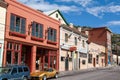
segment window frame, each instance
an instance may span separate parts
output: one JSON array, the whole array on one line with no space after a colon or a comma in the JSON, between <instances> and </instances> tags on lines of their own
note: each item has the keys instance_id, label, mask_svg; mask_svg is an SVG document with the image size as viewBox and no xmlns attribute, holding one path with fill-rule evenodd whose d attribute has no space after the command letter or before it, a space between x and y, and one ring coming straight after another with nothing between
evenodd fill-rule
<instances>
[{"instance_id":1,"label":"window frame","mask_svg":"<svg viewBox=\"0 0 120 80\"><path fill-rule=\"evenodd\" d=\"M44 25L35 21L33 21L32 26L32 32L31 36L34 37L41 39L43 39L44 27ZM38 25L38 36L36 36L37 31L36 30L36 25ZM42 28L42 32L41 30Z\"/></svg>"},{"instance_id":2,"label":"window frame","mask_svg":"<svg viewBox=\"0 0 120 80\"><path fill-rule=\"evenodd\" d=\"M13 32L14 32L22 34L26 34L26 18L23 17L12 13L10 14L10 31ZM19 29L20 30L16 31L17 30L16 23L16 19L17 17L20 18L20 24ZM24 22L24 27L22 23L22 22ZM11 19L14 18L13 21ZM25 21L22 21L23 20Z\"/></svg>"},{"instance_id":3,"label":"window frame","mask_svg":"<svg viewBox=\"0 0 120 80\"><path fill-rule=\"evenodd\" d=\"M49 27L48 30L48 39L47 37L48 41L56 43L57 41L57 30L55 28ZM54 33L51 33L51 29L52 31ZM50 34L51 34L51 35L50 36Z\"/></svg>"}]
</instances>

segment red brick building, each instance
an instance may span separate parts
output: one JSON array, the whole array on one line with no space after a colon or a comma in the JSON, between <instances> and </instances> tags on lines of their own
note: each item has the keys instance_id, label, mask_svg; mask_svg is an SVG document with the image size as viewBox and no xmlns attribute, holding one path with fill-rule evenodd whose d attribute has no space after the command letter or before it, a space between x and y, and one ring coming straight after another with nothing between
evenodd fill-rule
<instances>
[{"instance_id":1,"label":"red brick building","mask_svg":"<svg viewBox=\"0 0 120 80\"><path fill-rule=\"evenodd\" d=\"M36 70L40 70L45 68L48 67L52 67L57 69L58 71L59 66L58 62L59 54L59 25L60 25L59 21L53 19L43 14L43 13L28 7L20 3L15 0L6 0L4 1L8 3L7 14L6 22L5 39L3 61L3 65L10 64L19 64L23 63L29 66L31 71L32 72Z\"/></svg>"},{"instance_id":2,"label":"red brick building","mask_svg":"<svg viewBox=\"0 0 120 80\"><path fill-rule=\"evenodd\" d=\"M111 58L112 54L111 45L111 36L112 32L106 27L102 27L98 28L93 28L89 30L89 34L88 38L89 42L91 42L101 45L105 46L105 63L106 65L111 64Z\"/></svg>"}]
</instances>

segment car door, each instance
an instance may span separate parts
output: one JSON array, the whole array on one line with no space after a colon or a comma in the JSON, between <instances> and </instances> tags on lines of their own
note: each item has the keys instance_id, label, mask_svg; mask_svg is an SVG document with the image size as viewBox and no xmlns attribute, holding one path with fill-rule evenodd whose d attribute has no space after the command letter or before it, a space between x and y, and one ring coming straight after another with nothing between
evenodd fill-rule
<instances>
[{"instance_id":1,"label":"car door","mask_svg":"<svg viewBox=\"0 0 120 80\"><path fill-rule=\"evenodd\" d=\"M19 78L19 77L18 73L17 68L13 68L11 74L11 78L14 80L20 79Z\"/></svg>"},{"instance_id":2,"label":"car door","mask_svg":"<svg viewBox=\"0 0 120 80\"><path fill-rule=\"evenodd\" d=\"M52 68L51 69L50 67L49 72L50 77L53 77L55 74Z\"/></svg>"}]
</instances>

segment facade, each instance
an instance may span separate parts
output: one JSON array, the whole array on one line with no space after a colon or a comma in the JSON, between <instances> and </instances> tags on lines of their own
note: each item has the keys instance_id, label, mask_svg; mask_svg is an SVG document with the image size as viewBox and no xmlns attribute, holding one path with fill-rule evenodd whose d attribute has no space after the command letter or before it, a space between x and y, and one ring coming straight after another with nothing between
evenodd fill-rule
<instances>
[{"instance_id":1,"label":"facade","mask_svg":"<svg viewBox=\"0 0 120 80\"><path fill-rule=\"evenodd\" d=\"M71 70L87 69L87 54L88 44L85 42L89 39L88 38L86 35L82 34L81 33L79 30L71 26L61 26L60 29L60 35L61 33L60 38L60 52L61 50L60 57L60 71Z\"/></svg>"},{"instance_id":2,"label":"facade","mask_svg":"<svg viewBox=\"0 0 120 80\"><path fill-rule=\"evenodd\" d=\"M99 67L105 67L105 47L101 45L93 43L92 41L89 45L89 49L88 62L88 68Z\"/></svg>"},{"instance_id":3,"label":"facade","mask_svg":"<svg viewBox=\"0 0 120 80\"><path fill-rule=\"evenodd\" d=\"M98 28L94 28L90 30L89 31L89 35L88 39L89 37L89 42L92 42L99 45L103 45L105 48L105 64L106 66L110 64L111 64L112 59L112 55L111 44L111 38L112 32L106 27L102 27Z\"/></svg>"},{"instance_id":4,"label":"facade","mask_svg":"<svg viewBox=\"0 0 120 80\"><path fill-rule=\"evenodd\" d=\"M5 33L4 34L5 30L5 25L6 13L7 3L6 3L1 0L0 1L0 66L2 66L3 53L4 49L4 35Z\"/></svg>"},{"instance_id":5,"label":"facade","mask_svg":"<svg viewBox=\"0 0 120 80\"><path fill-rule=\"evenodd\" d=\"M55 10L53 11L46 12L44 13L55 19L60 21L61 24L60 29L60 49L59 64L59 69L60 71L73 70L86 69L87 67L87 60L88 44L86 42L88 39L87 35L81 33L81 28L78 28L78 29L74 27L72 23L71 22L69 26L67 22L59 10Z\"/></svg>"},{"instance_id":6,"label":"facade","mask_svg":"<svg viewBox=\"0 0 120 80\"><path fill-rule=\"evenodd\" d=\"M15 0L5 0L8 4L9 5L7 9L6 28L5 39L3 64L4 66L8 64L25 64L29 66L31 71L32 72L36 70L42 70L45 68L50 67L54 68L58 70L59 68L59 32L59 25L60 25L59 21L58 21L47 16L43 14L43 13L28 7L20 3Z\"/></svg>"}]
</instances>

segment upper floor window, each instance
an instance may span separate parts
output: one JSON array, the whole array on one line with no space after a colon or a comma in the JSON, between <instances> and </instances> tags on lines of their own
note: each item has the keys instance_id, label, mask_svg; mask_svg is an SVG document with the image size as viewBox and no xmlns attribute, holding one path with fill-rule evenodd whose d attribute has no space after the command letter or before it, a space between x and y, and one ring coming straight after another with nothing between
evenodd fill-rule
<instances>
[{"instance_id":1,"label":"upper floor window","mask_svg":"<svg viewBox=\"0 0 120 80\"><path fill-rule=\"evenodd\" d=\"M77 45L77 37L73 38L75 39L75 45Z\"/></svg>"},{"instance_id":2,"label":"upper floor window","mask_svg":"<svg viewBox=\"0 0 120 80\"><path fill-rule=\"evenodd\" d=\"M82 40L82 46L85 47L85 42L86 41Z\"/></svg>"},{"instance_id":3,"label":"upper floor window","mask_svg":"<svg viewBox=\"0 0 120 80\"><path fill-rule=\"evenodd\" d=\"M48 40L54 42L56 42L56 31L57 33L56 29L50 28L48 28Z\"/></svg>"},{"instance_id":4,"label":"upper floor window","mask_svg":"<svg viewBox=\"0 0 120 80\"><path fill-rule=\"evenodd\" d=\"M65 33L65 42L68 42L68 35L69 34Z\"/></svg>"},{"instance_id":5,"label":"upper floor window","mask_svg":"<svg viewBox=\"0 0 120 80\"><path fill-rule=\"evenodd\" d=\"M43 25L35 22L33 22L32 27L32 36L38 37L39 38L43 38Z\"/></svg>"},{"instance_id":6,"label":"upper floor window","mask_svg":"<svg viewBox=\"0 0 120 80\"><path fill-rule=\"evenodd\" d=\"M58 14L56 14L56 18L58 18Z\"/></svg>"},{"instance_id":7,"label":"upper floor window","mask_svg":"<svg viewBox=\"0 0 120 80\"><path fill-rule=\"evenodd\" d=\"M10 25L10 31L18 32L24 34L25 34L25 31L26 19L19 16L18 16L11 14Z\"/></svg>"}]
</instances>

